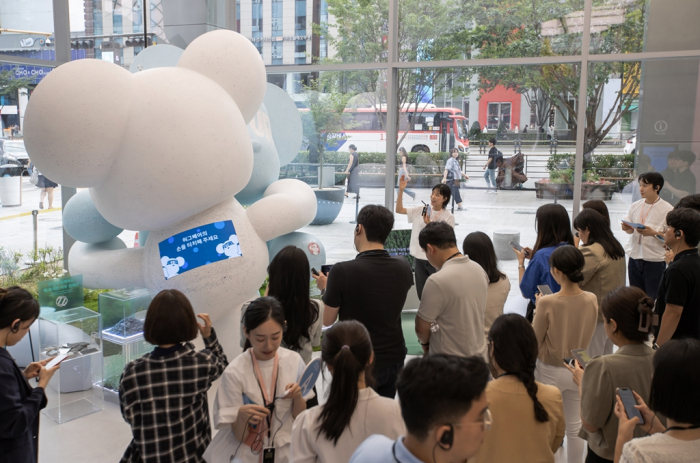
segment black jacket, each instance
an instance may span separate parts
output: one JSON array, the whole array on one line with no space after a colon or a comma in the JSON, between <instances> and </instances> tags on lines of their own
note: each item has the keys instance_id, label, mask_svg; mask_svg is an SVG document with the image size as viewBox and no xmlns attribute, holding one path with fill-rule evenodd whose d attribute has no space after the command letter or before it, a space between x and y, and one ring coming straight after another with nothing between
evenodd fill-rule
<instances>
[{"instance_id":1,"label":"black jacket","mask_svg":"<svg viewBox=\"0 0 700 463\"><path fill-rule=\"evenodd\" d=\"M0 463L37 463L38 456L39 411L46 406L47 402L43 387L32 388L10 354L4 349L0 349Z\"/></svg>"}]
</instances>

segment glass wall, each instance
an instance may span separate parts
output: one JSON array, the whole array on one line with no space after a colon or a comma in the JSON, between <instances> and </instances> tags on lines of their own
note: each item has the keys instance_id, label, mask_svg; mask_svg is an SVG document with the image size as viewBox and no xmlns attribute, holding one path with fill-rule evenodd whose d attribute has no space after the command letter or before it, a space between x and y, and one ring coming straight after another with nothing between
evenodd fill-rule
<instances>
[{"instance_id":1,"label":"glass wall","mask_svg":"<svg viewBox=\"0 0 700 463\"><path fill-rule=\"evenodd\" d=\"M696 193L700 163L688 161L688 168L677 167L676 151L700 152L698 77L700 34L692 21L700 15L698 2L691 0L538 0L450 2L421 2L414 0L219 0L202 6L195 2L163 2L138 0L96 0L71 3L72 58L103 59L127 68L144 48L144 22L150 45L168 44L183 48L200 35L216 27L236 30L256 46L268 70L267 81L283 89L296 105L304 122L304 139L297 158L280 170L280 178L297 178L312 185L344 190L351 143L359 149L359 200L350 192L333 223L304 228L326 244L329 263L354 255L349 242L356 208L375 202L395 210L398 165L391 139L408 152L409 187L417 197L403 196L404 205L419 206L428 201L432 186L441 181L450 148L457 148L464 178L459 188L463 209L455 202L458 241L471 231L518 230L523 243L531 246L535 239L534 214L539 206L556 200L575 215L584 200L602 198L616 218L635 198L635 175L652 168L671 178L681 173L679 186L669 180L666 191L674 202L684 194ZM51 0L0 2L2 26L53 33ZM3 96L2 127L21 126L22 102L19 94ZM494 172L498 194L484 176L492 137L505 162ZM31 57L36 44L29 47L5 47L0 54ZM5 63L2 67L18 76L33 73L28 65ZM49 68L34 71L34 81L26 83L29 93ZM409 228L404 215L397 215L397 228ZM581 92L581 76L586 75L587 89ZM12 34L0 34L0 45Z\"/></svg>"}]
</instances>

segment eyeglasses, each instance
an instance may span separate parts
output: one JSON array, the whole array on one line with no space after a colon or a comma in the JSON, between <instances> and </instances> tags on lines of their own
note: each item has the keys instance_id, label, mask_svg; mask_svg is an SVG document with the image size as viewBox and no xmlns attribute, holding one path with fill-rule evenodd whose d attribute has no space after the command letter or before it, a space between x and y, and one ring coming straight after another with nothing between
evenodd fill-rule
<instances>
[{"instance_id":1,"label":"eyeglasses","mask_svg":"<svg viewBox=\"0 0 700 463\"><path fill-rule=\"evenodd\" d=\"M480 421L468 423L461 423L454 426L458 427L463 426L467 426L480 425L484 431L488 431L491 427L493 422L492 415L488 407L483 414L483 419Z\"/></svg>"}]
</instances>

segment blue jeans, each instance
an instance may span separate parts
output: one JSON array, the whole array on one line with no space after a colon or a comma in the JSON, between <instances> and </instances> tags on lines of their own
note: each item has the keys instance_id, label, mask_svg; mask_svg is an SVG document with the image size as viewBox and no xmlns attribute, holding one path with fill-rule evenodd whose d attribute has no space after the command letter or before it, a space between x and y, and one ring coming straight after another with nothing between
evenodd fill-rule
<instances>
[{"instance_id":1,"label":"blue jeans","mask_svg":"<svg viewBox=\"0 0 700 463\"><path fill-rule=\"evenodd\" d=\"M495 178L495 173L496 169L493 169L487 168L484 173L484 177L488 188L490 182L495 190L497 186Z\"/></svg>"},{"instance_id":2,"label":"blue jeans","mask_svg":"<svg viewBox=\"0 0 700 463\"><path fill-rule=\"evenodd\" d=\"M666 266L665 262L651 262L640 259L634 259L630 258L628 261L628 273L630 286L638 287L644 291L651 299L657 299L659 285Z\"/></svg>"}]
</instances>

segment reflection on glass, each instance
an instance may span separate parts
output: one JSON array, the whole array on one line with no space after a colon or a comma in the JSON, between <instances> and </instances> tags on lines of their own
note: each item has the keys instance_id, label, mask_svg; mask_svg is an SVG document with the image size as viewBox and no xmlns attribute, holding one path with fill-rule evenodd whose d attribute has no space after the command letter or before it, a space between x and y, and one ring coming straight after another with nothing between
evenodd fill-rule
<instances>
[{"instance_id":1,"label":"reflection on glass","mask_svg":"<svg viewBox=\"0 0 700 463\"><path fill-rule=\"evenodd\" d=\"M54 32L52 2L48 0L40 1L26 1L22 2L6 0L1 0L0 5L0 26L2 30L0 37L0 53L13 56L36 59L49 60L55 60L53 30Z\"/></svg>"}]
</instances>

